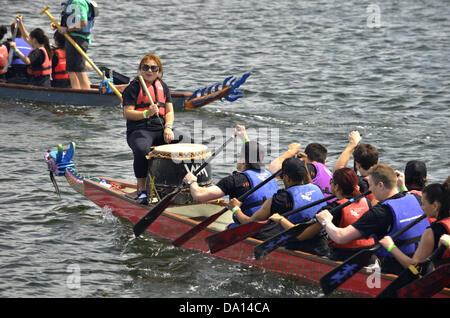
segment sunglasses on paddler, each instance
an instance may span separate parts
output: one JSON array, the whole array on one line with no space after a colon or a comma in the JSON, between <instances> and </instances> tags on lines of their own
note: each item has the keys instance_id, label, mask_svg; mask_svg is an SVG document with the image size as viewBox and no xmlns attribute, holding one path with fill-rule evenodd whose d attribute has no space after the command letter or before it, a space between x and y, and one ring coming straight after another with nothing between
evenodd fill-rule
<instances>
[{"instance_id":1,"label":"sunglasses on paddler","mask_svg":"<svg viewBox=\"0 0 450 318\"><path fill-rule=\"evenodd\" d=\"M155 65L151 65L151 66L144 64L141 68L142 71L146 71L151 70L153 72L157 72L159 71L159 67Z\"/></svg>"}]
</instances>

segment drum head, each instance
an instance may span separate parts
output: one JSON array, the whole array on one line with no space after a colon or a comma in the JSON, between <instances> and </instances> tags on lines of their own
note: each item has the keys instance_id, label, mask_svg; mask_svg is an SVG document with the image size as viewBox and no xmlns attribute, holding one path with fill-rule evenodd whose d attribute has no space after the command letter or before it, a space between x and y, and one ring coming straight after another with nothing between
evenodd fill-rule
<instances>
[{"instance_id":1,"label":"drum head","mask_svg":"<svg viewBox=\"0 0 450 318\"><path fill-rule=\"evenodd\" d=\"M148 155L147 158L149 159L153 158L170 159L177 161L185 161L192 162L192 160L199 161L203 161L211 156L211 152L209 150L207 146L200 144L178 143L180 144L168 144L155 147Z\"/></svg>"}]
</instances>

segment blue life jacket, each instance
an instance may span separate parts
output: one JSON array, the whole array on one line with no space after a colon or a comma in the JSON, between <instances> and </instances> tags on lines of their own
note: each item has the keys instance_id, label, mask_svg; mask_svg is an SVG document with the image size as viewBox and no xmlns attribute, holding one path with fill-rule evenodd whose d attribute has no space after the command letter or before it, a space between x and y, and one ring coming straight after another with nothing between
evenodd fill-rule
<instances>
[{"instance_id":1,"label":"blue life jacket","mask_svg":"<svg viewBox=\"0 0 450 318\"><path fill-rule=\"evenodd\" d=\"M392 212L393 220L393 225L390 231L387 235L391 236L418 218L424 213L418 201L414 195L410 194L406 194L405 196L397 199L390 199L383 202L382 204L388 206ZM416 251L417 244L426 228L430 226L429 222L426 218L404 233L395 240L398 247L405 255L412 255ZM385 249L382 249L376 254L381 257L392 257L394 256Z\"/></svg>"},{"instance_id":2,"label":"blue life jacket","mask_svg":"<svg viewBox=\"0 0 450 318\"><path fill-rule=\"evenodd\" d=\"M264 201L273 197L273 196L279 189L277 182L273 179L259 189L248 196L241 207L241 211L246 215L250 217L263 205ZM271 176L270 172L266 170L247 170L242 172L248 179L250 184L250 188L254 188L262 182ZM233 219L234 223L232 223L227 226L228 229L236 226L240 224L235 215L233 215Z\"/></svg>"},{"instance_id":3,"label":"blue life jacket","mask_svg":"<svg viewBox=\"0 0 450 318\"><path fill-rule=\"evenodd\" d=\"M95 1L89 0L85 0L87 3L89 7L87 26L78 31L70 32L70 33L86 35L87 37L91 33L94 26L95 18L99 15L98 11L97 4ZM69 10L70 5L72 4L73 0L68 0L63 8L63 9L61 13L61 25L67 27L67 20L72 14L72 10Z\"/></svg>"},{"instance_id":4,"label":"blue life jacket","mask_svg":"<svg viewBox=\"0 0 450 318\"><path fill-rule=\"evenodd\" d=\"M28 56L31 51L33 50L31 47L24 39L20 38L16 38L15 41L17 49L25 56ZM17 54L17 53L14 52L13 58L11 62L12 65L25 65L25 64Z\"/></svg>"},{"instance_id":5,"label":"blue life jacket","mask_svg":"<svg viewBox=\"0 0 450 318\"><path fill-rule=\"evenodd\" d=\"M251 216L263 205L264 201L273 197L273 196L279 189L278 184L274 178L265 185L250 195L246 199L241 207L241 211L247 216ZM255 187L265 180L271 176L270 172L266 170L247 170L242 172L249 180L251 189Z\"/></svg>"},{"instance_id":6,"label":"blue life jacket","mask_svg":"<svg viewBox=\"0 0 450 318\"><path fill-rule=\"evenodd\" d=\"M325 198L321 190L317 185L309 183L305 185L299 185L290 187L286 190L291 196L293 201L293 205L292 210L296 209L316 201ZM318 211L327 204L324 202L294 214L287 217L288 220L294 224L296 224L304 221L307 219L313 218Z\"/></svg>"}]
</instances>

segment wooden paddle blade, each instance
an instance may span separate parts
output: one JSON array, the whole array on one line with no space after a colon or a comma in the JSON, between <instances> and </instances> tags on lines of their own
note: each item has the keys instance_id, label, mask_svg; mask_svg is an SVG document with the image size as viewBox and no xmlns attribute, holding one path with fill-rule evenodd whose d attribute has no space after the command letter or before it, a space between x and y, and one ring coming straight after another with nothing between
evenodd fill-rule
<instances>
[{"instance_id":1,"label":"wooden paddle blade","mask_svg":"<svg viewBox=\"0 0 450 318\"><path fill-rule=\"evenodd\" d=\"M182 187L177 187L175 190L168 194L154 207L142 218L134 225L133 230L136 237L140 236L164 211L170 204L176 195L181 191Z\"/></svg>"},{"instance_id":2,"label":"wooden paddle blade","mask_svg":"<svg viewBox=\"0 0 450 318\"><path fill-rule=\"evenodd\" d=\"M269 221L263 221L261 222L251 222L241 225L232 228L225 231L220 232L213 235L209 236L205 239L209 247L211 253L215 253L219 251L235 244L249 237L254 235L260 231Z\"/></svg>"},{"instance_id":3,"label":"wooden paddle blade","mask_svg":"<svg viewBox=\"0 0 450 318\"><path fill-rule=\"evenodd\" d=\"M422 278L411 283L398 291L398 297L403 298L429 298L436 294L444 288L450 286L450 264L446 264L439 267L434 271L426 275Z\"/></svg>"},{"instance_id":4,"label":"wooden paddle blade","mask_svg":"<svg viewBox=\"0 0 450 318\"><path fill-rule=\"evenodd\" d=\"M325 295L328 295L351 277L357 272L361 270L363 267L368 265L371 259L374 252L374 248L361 251L351 257L343 263L329 272L320 279L320 283L322 290Z\"/></svg>"},{"instance_id":5,"label":"wooden paddle blade","mask_svg":"<svg viewBox=\"0 0 450 318\"><path fill-rule=\"evenodd\" d=\"M176 239L172 242L173 244L174 245L178 247L182 245L208 226L212 223L224 213L229 209L227 208L223 208L222 210L209 217L197 225L192 228L181 236Z\"/></svg>"},{"instance_id":6,"label":"wooden paddle blade","mask_svg":"<svg viewBox=\"0 0 450 318\"><path fill-rule=\"evenodd\" d=\"M308 227L316 222L315 218L310 220L300 223L293 227L272 237L260 244L255 247L254 252L255 259L257 260L261 258L270 253L277 248L285 244L290 238L297 236L302 232Z\"/></svg>"}]
</instances>

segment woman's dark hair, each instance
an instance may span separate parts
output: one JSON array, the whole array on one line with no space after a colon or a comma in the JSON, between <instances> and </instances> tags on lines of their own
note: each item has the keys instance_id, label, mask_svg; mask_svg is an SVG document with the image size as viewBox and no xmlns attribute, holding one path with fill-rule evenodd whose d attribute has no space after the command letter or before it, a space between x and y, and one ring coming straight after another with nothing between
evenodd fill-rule
<instances>
[{"instance_id":1,"label":"woman's dark hair","mask_svg":"<svg viewBox=\"0 0 450 318\"><path fill-rule=\"evenodd\" d=\"M0 25L0 41L2 40L4 36L7 32L7 30L6 26L2 25Z\"/></svg>"},{"instance_id":2,"label":"woman's dark hair","mask_svg":"<svg viewBox=\"0 0 450 318\"><path fill-rule=\"evenodd\" d=\"M405 177L405 184L408 190L417 190L421 191L425 187L427 180L427 170L425 162L416 160L414 160L407 162L404 173Z\"/></svg>"},{"instance_id":3,"label":"woman's dark hair","mask_svg":"<svg viewBox=\"0 0 450 318\"><path fill-rule=\"evenodd\" d=\"M46 51L50 60L52 59L53 53L50 46L50 42L49 39L45 33L41 28L35 28L30 34L30 38L32 38L36 39L39 44L44 45Z\"/></svg>"},{"instance_id":4,"label":"woman's dark hair","mask_svg":"<svg viewBox=\"0 0 450 318\"><path fill-rule=\"evenodd\" d=\"M56 31L53 36L55 43L58 48L64 48L65 44L65 36L61 33L58 31Z\"/></svg>"},{"instance_id":5,"label":"woman's dark hair","mask_svg":"<svg viewBox=\"0 0 450 318\"><path fill-rule=\"evenodd\" d=\"M246 170L249 169L258 170L262 170L264 167L263 161L265 152L264 146L255 141L250 141L244 143L241 148L240 158L244 158L246 166Z\"/></svg>"},{"instance_id":6,"label":"woman's dark hair","mask_svg":"<svg viewBox=\"0 0 450 318\"><path fill-rule=\"evenodd\" d=\"M333 180L332 178L334 184L339 186L342 191L342 194L346 197L355 197L361 194L359 190L358 183L359 185L359 179L357 175L353 169L347 168L342 168L335 171L333 175Z\"/></svg>"},{"instance_id":7,"label":"woman's dark hair","mask_svg":"<svg viewBox=\"0 0 450 318\"><path fill-rule=\"evenodd\" d=\"M283 175L287 175L292 181L298 184L307 184L312 182L310 176L306 163L298 158L294 157L287 159L283 161L281 169Z\"/></svg>"},{"instance_id":8,"label":"woman's dark hair","mask_svg":"<svg viewBox=\"0 0 450 318\"><path fill-rule=\"evenodd\" d=\"M436 201L440 203L440 207L437 218L439 220L446 218L450 216L450 175L445 182L441 184L435 183L426 186L422 191L422 195L425 196L427 201L432 204Z\"/></svg>"}]
</instances>

